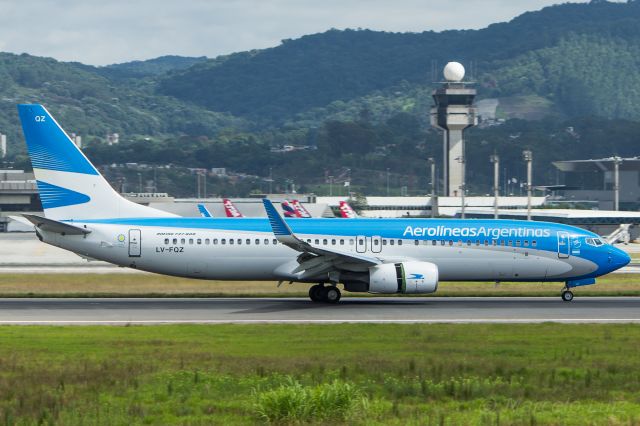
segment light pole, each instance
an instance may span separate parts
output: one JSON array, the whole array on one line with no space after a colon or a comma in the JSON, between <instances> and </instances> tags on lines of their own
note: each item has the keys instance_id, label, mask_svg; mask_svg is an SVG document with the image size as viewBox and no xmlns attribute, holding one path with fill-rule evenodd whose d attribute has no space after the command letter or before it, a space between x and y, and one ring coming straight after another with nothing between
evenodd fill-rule
<instances>
[{"instance_id":1,"label":"light pole","mask_svg":"<svg viewBox=\"0 0 640 426\"><path fill-rule=\"evenodd\" d=\"M494 219L499 219L499 166L500 160L498 154L490 155L490 160L494 167L494 184L493 188L494 192Z\"/></svg>"},{"instance_id":2,"label":"light pole","mask_svg":"<svg viewBox=\"0 0 640 426\"><path fill-rule=\"evenodd\" d=\"M431 218L435 217L436 203L436 181L435 183L436 175L435 161L432 157L427 160L430 167L431 179L430 197L431 211Z\"/></svg>"},{"instance_id":3,"label":"light pole","mask_svg":"<svg viewBox=\"0 0 640 426\"><path fill-rule=\"evenodd\" d=\"M531 221L532 196L532 150L526 150L522 152L524 161L526 161L527 165L527 185L526 183L527 189L527 220Z\"/></svg>"},{"instance_id":4,"label":"light pole","mask_svg":"<svg viewBox=\"0 0 640 426\"><path fill-rule=\"evenodd\" d=\"M389 183L390 179L390 169L388 168L386 170L387 174L386 191L388 197L390 193Z\"/></svg>"},{"instance_id":5,"label":"light pole","mask_svg":"<svg viewBox=\"0 0 640 426\"><path fill-rule=\"evenodd\" d=\"M622 159L617 156L613 158L614 166L614 187L613 185L614 193L614 210L617 211L619 210L619 194L620 190L619 179L619 167L622 163Z\"/></svg>"},{"instance_id":6,"label":"light pole","mask_svg":"<svg viewBox=\"0 0 640 426\"><path fill-rule=\"evenodd\" d=\"M465 207L466 202L465 198L466 186L466 172L465 168L466 168L464 155L457 158L458 161L461 165L460 169L461 173L461 183L459 187L461 196L461 218L464 219L466 215L466 205Z\"/></svg>"}]
</instances>

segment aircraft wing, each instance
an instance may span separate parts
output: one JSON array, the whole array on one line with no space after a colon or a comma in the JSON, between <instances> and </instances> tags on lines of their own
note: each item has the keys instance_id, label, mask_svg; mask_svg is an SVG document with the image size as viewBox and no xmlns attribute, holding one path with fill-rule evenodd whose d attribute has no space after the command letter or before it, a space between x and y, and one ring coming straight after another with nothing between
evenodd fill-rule
<instances>
[{"instance_id":1,"label":"aircraft wing","mask_svg":"<svg viewBox=\"0 0 640 426\"><path fill-rule=\"evenodd\" d=\"M297 260L299 264L291 273L296 274L305 271L298 278L308 278L333 271L350 270L371 266L383 263L379 258L372 257L325 248L316 247L302 240L295 235L273 205L269 199L263 199L263 203L273 231L276 238L279 242L301 253Z\"/></svg>"}]
</instances>

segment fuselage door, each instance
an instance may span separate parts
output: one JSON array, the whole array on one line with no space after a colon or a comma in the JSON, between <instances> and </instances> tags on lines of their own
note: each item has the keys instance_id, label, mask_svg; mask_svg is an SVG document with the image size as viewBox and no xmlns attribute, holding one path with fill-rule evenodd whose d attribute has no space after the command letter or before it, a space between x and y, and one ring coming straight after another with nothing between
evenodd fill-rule
<instances>
[{"instance_id":1,"label":"fuselage door","mask_svg":"<svg viewBox=\"0 0 640 426\"><path fill-rule=\"evenodd\" d=\"M359 253L365 253L367 249L367 238L364 236L357 236L356 239L356 251Z\"/></svg>"},{"instance_id":2,"label":"fuselage door","mask_svg":"<svg viewBox=\"0 0 640 426\"><path fill-rule=\"evenodd\" d=\"M570 247L569 234L566 232L558 232L557 236L558 240L558 258L568 258L570 253Z\"/></svg>"},{"instance_id":3,"label":"fuselage door","mask_svg":"<svg viewBox=\"0 0 640 426\"><path fill-rule=\"evenodd\" d=\"M382 238L379 236L375 236L371 237L371 251L374 253L380 253L382 248Z\"/></svg>"},{"instance_id":4,"label":"fuselage door","mask_svg":"<svg viewBox=\"0 0 640 426\"><path fill-rule=\"evenodd\" d=\"M129 229L129 257L141 257L141 230L137 229Z\"/></svg>"}]
</instances>

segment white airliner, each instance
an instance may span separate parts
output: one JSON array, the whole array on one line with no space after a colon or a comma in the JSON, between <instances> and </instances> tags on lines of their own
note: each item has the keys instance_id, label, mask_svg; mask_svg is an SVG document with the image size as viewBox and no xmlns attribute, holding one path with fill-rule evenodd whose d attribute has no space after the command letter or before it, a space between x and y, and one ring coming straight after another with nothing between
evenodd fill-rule
<instances>
[{"instance_id":1,"label":"white airliner","mask_svg":"<svg viewBox=\"0 0 640 426\"><path fill-rule=\"evenodd\" d=\"M44 217L24 215L35 227L40 240L90 258L98 259L122 266L175 276L224 280L283 280L312 283L309 294L313 301L338 302L341 294L337 284L352 292L422 294L436 292L439 281L475 280L480 281L556 281L566 283L561 297L567 301L573 298L571 288L595 283L595 278L624 266L631 260L626 253L603 242L597 235L582 229L555 223L497 220L415 219L371 219L347 220L318 218L285 220L268 200L263 201L268 218L196 218L180 217L125 200L114 190L41 105L19 105L18 108L44 211Z\"/></svg>"}]
</instances>

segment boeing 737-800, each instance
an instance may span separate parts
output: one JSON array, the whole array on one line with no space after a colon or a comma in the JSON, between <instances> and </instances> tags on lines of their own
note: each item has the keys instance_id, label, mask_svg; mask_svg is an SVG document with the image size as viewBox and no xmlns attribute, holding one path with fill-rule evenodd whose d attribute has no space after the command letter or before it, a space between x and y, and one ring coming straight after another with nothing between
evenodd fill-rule
<instances>
[{"instance_id":1,"label":"boeing 737-800","mask_svg":"<svg viewBox=\"0 0 640 426\"><path fill-rule=\"evenodd\" d=\"M502 220L418 219L370 219L348 220L317 218L284 220L268 199L263 201L268 218L194 218L182 217L130 202L117 194L99 172L76 146L42 105L18 105L19 112L44 211L44 216L24 215L35 227L40 240L90 258L103 260L117 265L174 276L224 280L275 280L314 283L309 293L313 301L338 302L341 294L336 284L343 284L345 291L378 293L422 294L436 292L439 281L475 280L480 281L550 281L565 282L562 298L567 301L573 298L570 288L595 283L595 278L624 266L631 260L626 253L602 241L597 235L583 229L552 223Z\"/></svg>"}]
</instances>

